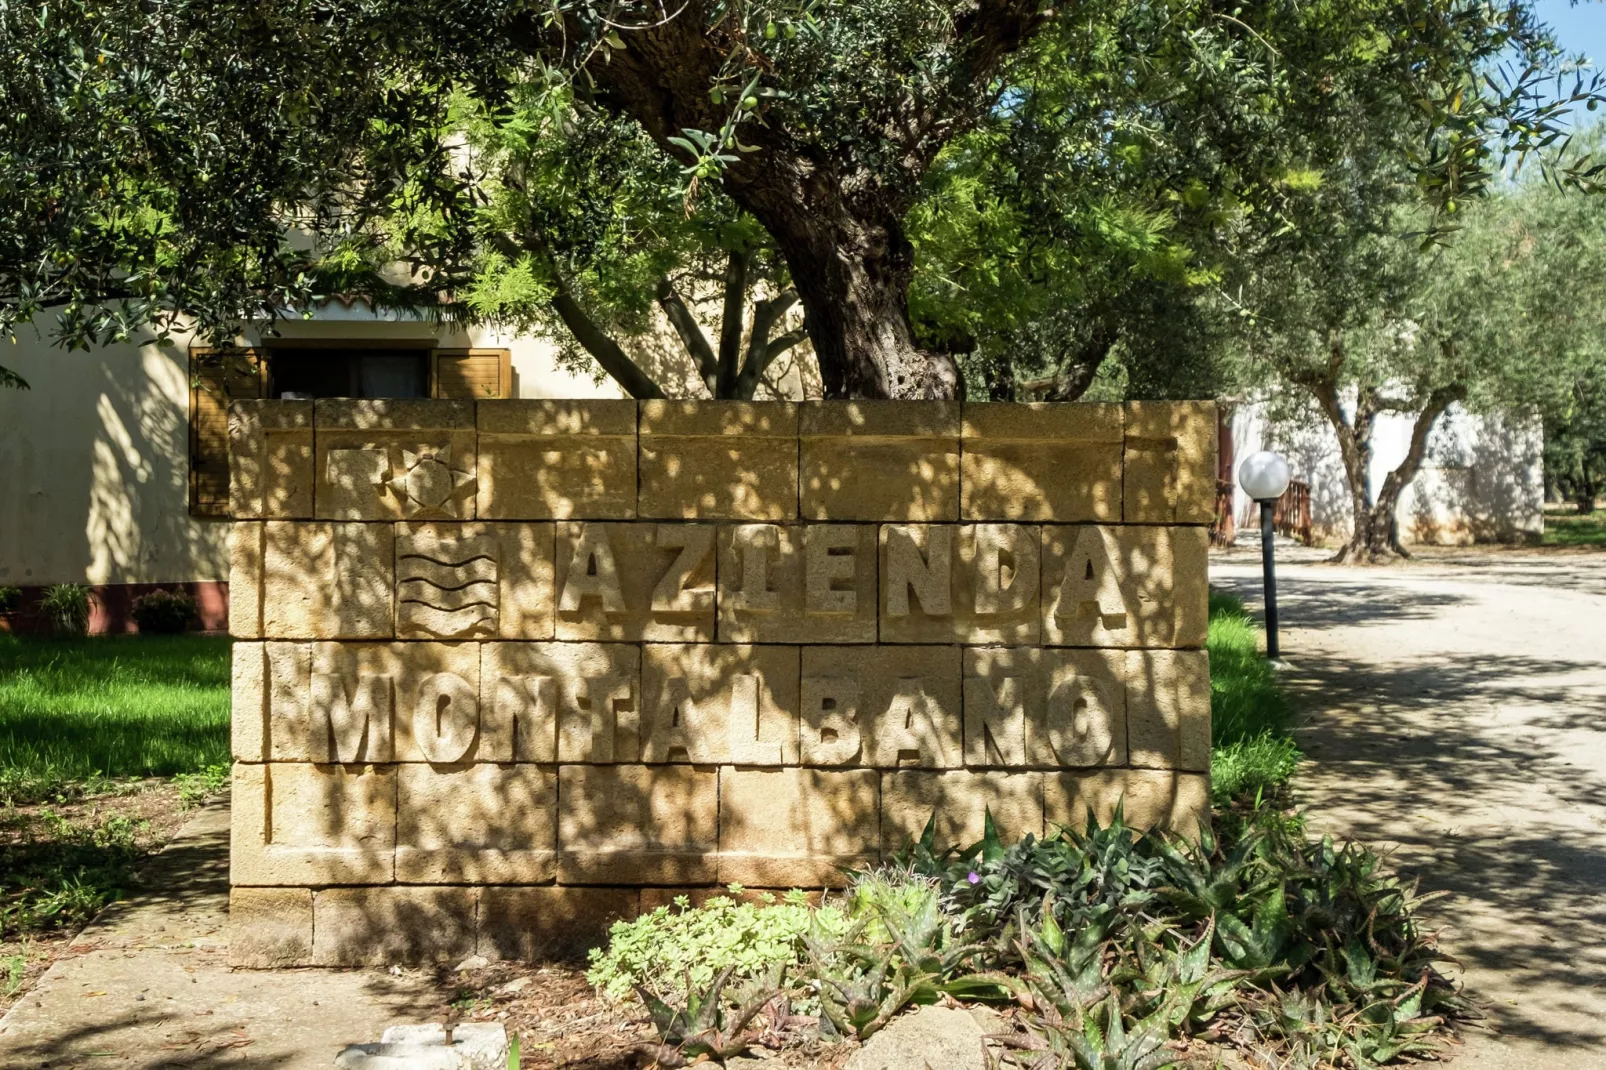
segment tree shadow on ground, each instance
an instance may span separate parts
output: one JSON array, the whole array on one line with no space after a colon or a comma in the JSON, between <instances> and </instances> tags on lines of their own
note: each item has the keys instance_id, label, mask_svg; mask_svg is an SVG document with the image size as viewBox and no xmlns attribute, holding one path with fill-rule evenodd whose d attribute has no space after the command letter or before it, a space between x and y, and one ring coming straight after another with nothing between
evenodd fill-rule
<instances>
[{"instance_id":1,"label":"tree shadow on ground","mask_svg":"<svg viewBox=\"0 0 1606 1070\"><path fill-rule=\"evenodd\" d=\"M1446 609L1470 601L1464 596L1450 592L1406 591L1365 578L1347 580L1336 570L1313 578L1307 570L1293 577L1281 576L1280 620L1283 626L1320 630L1436 619ZM1240 596L1257 619L1263 619L1263 583L1258 573L1238 575L1215 568L1210 578L1212 588Z\"/></svg>"},{"instance_id":2,"label":"tree shadow on ground","mask_svg":"<svg viewBox=\"0 0 1606 1070\"><path fill-rule=\"evenodd\" d=\"M1391 862L1405 876L1452 895L1428 911L1463 964L1474 971L1498 971L1503 992L1471 992L1486 1000L1490 1026L1573 1052L1600 1043L1600 1034L1579 1026L1599 1019L1592 993L1606 987L1606 870L1606 776L1606 695L1568 687L1566 682L1590 667L1573 660L1535 658L1417 657L1406 663L1380 665L1324 655L1301 655L1288 685L1306 715L1297 735L1311 762L1299 778L1299 794L1317 827L1392 850ZM1545 993L1520 1000L1503 998L1541 990Z\"/></svg>"}]
</instances>

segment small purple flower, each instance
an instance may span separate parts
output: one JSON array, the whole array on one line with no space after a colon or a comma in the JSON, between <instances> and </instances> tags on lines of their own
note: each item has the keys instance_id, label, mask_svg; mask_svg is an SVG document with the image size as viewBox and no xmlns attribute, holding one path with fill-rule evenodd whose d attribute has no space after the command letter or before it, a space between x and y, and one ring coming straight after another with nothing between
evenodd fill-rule
<instances>
[{"instance_id":1,"label":"small purple flower","mask_svg":"<svg viewBox=\"0 0 1606 1070\"><path fill-rule=\"evenodd\" d=\"M971 885L975 885L979 883L981 879L978 873L972 871L968 873L967 880Z\"/></svg>"}]
</instances>

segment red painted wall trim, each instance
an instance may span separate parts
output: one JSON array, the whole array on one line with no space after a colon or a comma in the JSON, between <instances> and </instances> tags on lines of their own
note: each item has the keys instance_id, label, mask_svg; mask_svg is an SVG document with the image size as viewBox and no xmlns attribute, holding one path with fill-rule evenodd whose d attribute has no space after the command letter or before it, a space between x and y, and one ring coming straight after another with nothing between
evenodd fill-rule
<instances>
[{"instance_id":1,"label":"red painted wall trim","mask_svg":"<svg viewBox=\"0 0 1606 1070\"><path fill-rule=\"evenodd\" d=\"M138 632L131 613L134 601L145 594L158 590L183 590L196 600L200 631L226 634L228 621L228 583L224 581L198 581L194 582L89 585L91 600L90 634L129 634ZM9 614L0 614L0 632L43 633L51 631L49 621L36 607L47 588L43 586L20 587L22 593L19 609Z\"/></svg>"}]
</instances>

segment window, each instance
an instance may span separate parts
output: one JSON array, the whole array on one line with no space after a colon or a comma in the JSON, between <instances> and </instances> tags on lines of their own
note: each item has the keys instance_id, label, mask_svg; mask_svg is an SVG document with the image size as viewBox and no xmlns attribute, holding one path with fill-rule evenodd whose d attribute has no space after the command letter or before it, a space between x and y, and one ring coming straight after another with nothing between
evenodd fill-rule
<instances>
[{"instance_id":1,"label":"window","mask_svg":"<svg viewBox=\"0 0 1606 1070\"><path fill-rule=\"evenodd\" d=\"M503 349L435 349L427 347L309 345L302 344L231 350L196 347L191 350L189 511L195 516L227 516L229 491L227 414L230 401L260 398L503 398L514 396L511 354Z\"/></svg>"}]
</instances>

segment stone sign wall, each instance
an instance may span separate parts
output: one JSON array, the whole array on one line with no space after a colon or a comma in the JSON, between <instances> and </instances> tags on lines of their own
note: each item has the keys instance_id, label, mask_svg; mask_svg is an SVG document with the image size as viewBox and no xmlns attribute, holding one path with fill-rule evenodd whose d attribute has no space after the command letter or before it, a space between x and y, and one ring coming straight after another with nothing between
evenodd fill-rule
<instances>
[{"instance_id":1,"label":"stone sign wall","mask_svg":"<svg viewBox=\"0 0 1606 1070\"><path fill-rule=\"evenodd\" d=\"M1214 508L1216 421L1212 404L737 403L598 401L327 401L238 402L231 412L233 707L232 955L240 965L345 964L466 956L535 957L597 933L599 924L696 887L815 888L840 882L840 867L870 865L936 817L939 836L958 843L979 839L987 809L1010 837L1111 813L1122 798L1129 821L1192 830L1207 812L1210 724L1206 631L1206 529Z\"/></svg>"}]
</instances>

